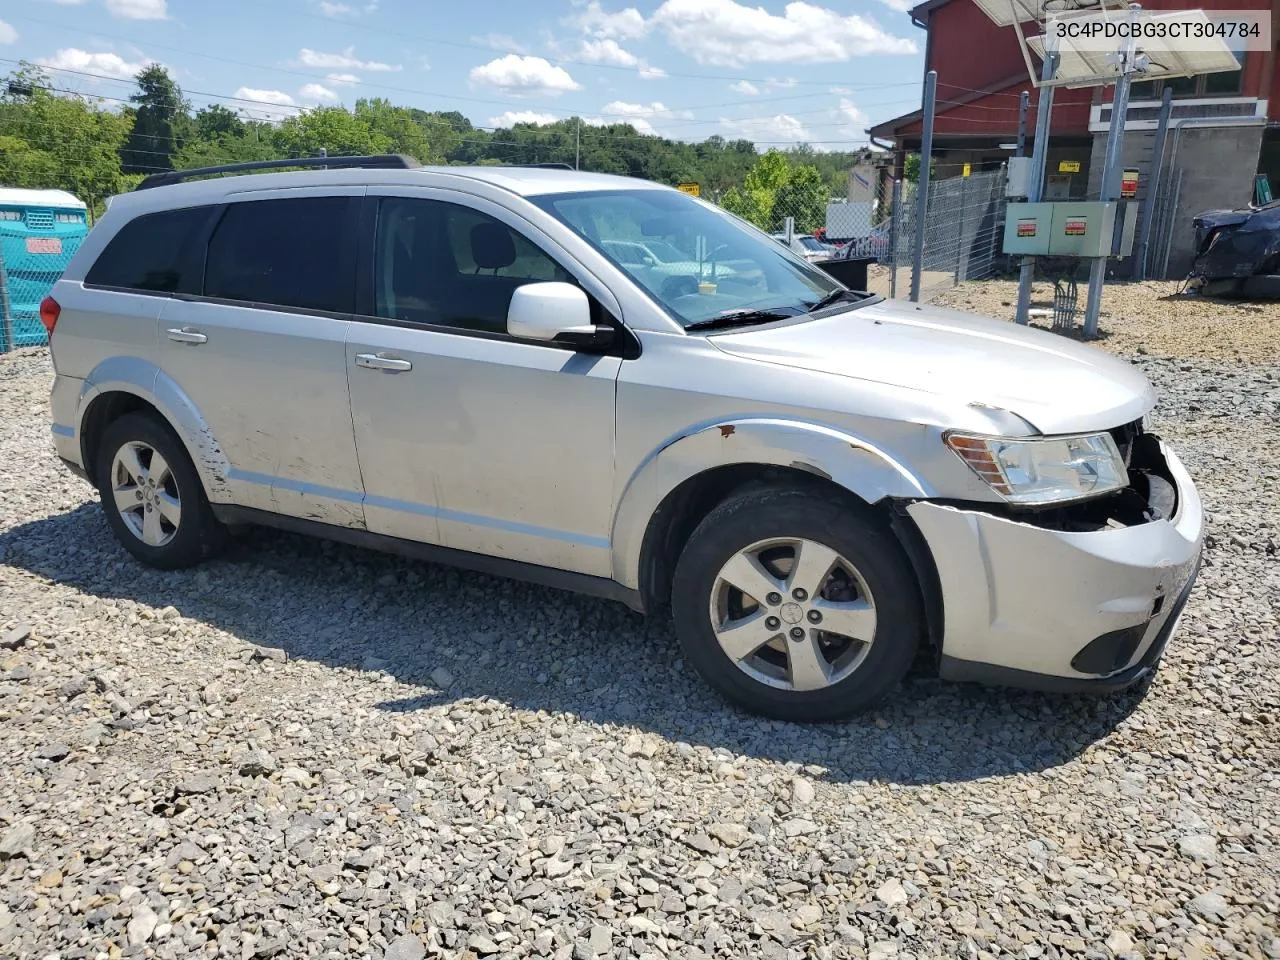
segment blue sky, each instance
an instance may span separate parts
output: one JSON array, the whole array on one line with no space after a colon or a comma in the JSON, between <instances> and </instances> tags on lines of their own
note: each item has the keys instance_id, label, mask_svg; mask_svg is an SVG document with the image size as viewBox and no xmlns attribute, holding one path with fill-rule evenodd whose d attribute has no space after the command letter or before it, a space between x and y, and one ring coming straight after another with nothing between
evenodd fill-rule
<instances>
[{"instance_id":1,"label":"blue sky","mask_svg":"<svg viewBox=\"0 0 1280 960\"><path fill-rule=\"evenodd\" d=\"M275 117L318 104L353 103L360 96L385 96L397 104L461 112L481 127L580 115L592 122L632 121L640 130L697 141L713 134L752 139L762 146L805 140L825 149L850 149L864 142L867 125L918 107L924 34L909 23L908 0L652 0L634 5L602 0L448 3L424 0L6 0L0 8L0 63L7 73L20 58L43 63L63 88L110 98L127 98L130 76L151 60L167 66L196 106L217 102L254 116Z\"/></svg>"}]
</instances>

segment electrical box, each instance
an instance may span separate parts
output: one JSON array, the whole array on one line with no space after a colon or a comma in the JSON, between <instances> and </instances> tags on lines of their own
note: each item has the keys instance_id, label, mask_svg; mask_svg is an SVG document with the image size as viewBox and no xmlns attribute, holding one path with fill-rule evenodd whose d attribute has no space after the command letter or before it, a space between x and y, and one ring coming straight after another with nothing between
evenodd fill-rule
<instances>
[{"instance_id":1,"label":"electrical box","mask_svg":"<svg viewBox=\"0 0 1280 960\"><path fill-rule=\"evenodd\" d=\"M1132 201L1121 203L1116 218L1121 222L1115 232L1116 237L1112 255L1123 259L1132 255L1139 212L1139 203Z\"/></svg>"},{"instance_id":2,"label":"electrical box","mask_svg":"<svg viewBox=\"0 0 1280 960\"><path fill-rule=\"evenodd\" d=\"M1087 258L1130 256L1132 251L1138 208L1136 203L1057 201L1058 202L1007 203L1003 253L1018 256L1057 256Z\"/></svg>"},{"instance_id":3,"label":"electrical box","mask_svg":"<svg viewBox=\"0 0 1280 960\"><path fill-rule=\"evenodd\" d=\"M1052 204L1052 217L1048 252L1050 256L1072 256L1084 258L1109 257L1112 253L1113 232L1117 204L1113 202L1058 202Z\"/></svg>"},{"instance_id":4,"label":"electrical box","mask_svg":"<svg viewBox=\"0 0 1280 960\"><path fill-rule=\"evenodd\" d=\"M1003 248L1005 254L1020 256L1041 256L1049 254L1049 245L1053 204L1043 203L1009 203L1006 207L1005 230Z\"/></svg>"},{"instance_id":5,"label":"electrical box","mask_svg":"<svg viewBox=\"0 0 1280 960\"><path fill-rule=\"evenodd\" d=\"M1012 157L1007 161L1005 197L1010 198L1024 198L1029 196L1032 171L1032 159L1028 157Z\"/></svg>"}]
</instances>

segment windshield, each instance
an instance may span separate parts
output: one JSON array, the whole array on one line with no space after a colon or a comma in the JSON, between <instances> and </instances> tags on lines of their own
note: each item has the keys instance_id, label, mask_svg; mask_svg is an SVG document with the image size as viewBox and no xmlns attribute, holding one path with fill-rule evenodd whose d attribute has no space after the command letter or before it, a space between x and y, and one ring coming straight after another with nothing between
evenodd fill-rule
<instances>
[{"instance_id":1,"label":"windshield","mask_svg":"<svg viewBox=\"0 0 1280 960\"><path fill-rule=\"evenodd\" d=\"M808 312L814 305L842 287L836 281L749 225L709 204L675 191L641 189L553 194L530 199L576 232L636 281L683 326L748 312L792 316Z\"/></svg>"},{"instance_id":2,"label":"windshield","mask_svg":"<svg viewBox=\"0 0 1280 960\"><path fill-rule=\"evenodd\" d=\"M823 251L827 248L820 242L811 236L799 237L801 243L806 249L816 251Z\"/></svg>"}]
</instances>

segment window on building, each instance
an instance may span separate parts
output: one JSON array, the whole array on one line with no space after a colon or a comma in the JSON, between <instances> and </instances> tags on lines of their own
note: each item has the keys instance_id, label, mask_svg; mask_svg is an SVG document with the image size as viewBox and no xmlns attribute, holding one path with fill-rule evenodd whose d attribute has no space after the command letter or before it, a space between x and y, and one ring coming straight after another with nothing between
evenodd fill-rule
<instances>
[{"instance_id":1,"label":"window on building","mask_svg":"<svg viewBox=\"0 0 1280 960\"><path fill-rule=\"evenodd\" d=\"M1246 54L1242 49L1234 53L1241 66L1239 70L1135 83L1131 86L1130 95L1131 102L1141 100L1161 100L1166 87L1172 89L1174 99L1181 99L1236 96L1241 93Z\"/></svg>"}]
</instances>

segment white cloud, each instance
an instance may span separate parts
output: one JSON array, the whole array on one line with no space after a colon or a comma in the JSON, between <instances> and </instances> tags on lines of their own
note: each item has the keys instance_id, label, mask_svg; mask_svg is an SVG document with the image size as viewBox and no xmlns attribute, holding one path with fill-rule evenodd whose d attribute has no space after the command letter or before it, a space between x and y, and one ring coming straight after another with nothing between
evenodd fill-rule
<instances>
[{"instance_id":1,"label":"white cloud","mask_svg":"<svg viewBox=\"0 0 1280 960\"><path fill-rule=\"evenodd\" d=\"M847 96L852 94L853 90L850 88L838 86L834 86L828 89L832 95L841 96Z\"/></svg>"},{"instance_id":2,"label":"white cloud","mask_svg":"<svg viewBox=\"0 0 1280 960\"><path fill-rule=\"evenodd\" d=\"M581 89L580 85L561 67L553 65L544 58L509 54L472 69L469 76L472 83L494 87L511 96L557 96L565 92Z\"/></svg>"},{"instance_id":3,"label":"white cloud","mask_svg":"<svg viewBox=\"0 0 1280 960\"><path fill-rule=\"evenodd\" d=\"M785 114L779 114L771 117L758 117L738 119L722 118L721 123L733 136L767 144L790 143L812 140L812 136L810 132L798 118Z\"/></svg>"},{"instance_id":4,"label":"white cloud","mask_svg":"<svg viewBox=\"0 0 1280 960\"><path fill-rule=\"evenodd\" d=\"M16 42L19 37L18 31L6 22L0 19L0 44L10 44Z\"/></svg>"},{"instance_id":5,"label":"white cloud","mask_svg":"<svg viewBox=\"0 0 1280 960\"><path fill-rule=\"evenodd\" d=\"M647 64L642 64L638 71L640 79L660 79L667 77L667 72L662 68Z\"/></svg>"},{"instance_id":6,"label":"white cloud","mask_svg":"<svg viewBox=\"0 0 1280 960\"><path fill-rule=\"evenodd\" d=\"M742 80L731 85L730 90L750 96L754 96L760 94L760 89L750 81Z\"/></svg>"},{"instance_id":7,"label":"white cloud","mask_svg":"<svg viewBox=\"0 0 1280 960\"><path fill-rule=\"evenodd\" d=\"M489 118L489 125L495 127L510 127L521 123L542 125L554 123L558 118L554 115L532 111L507 111L499 115Z\"/></svg>"},{"instance_id":8,"label":"white cloud","mask_svg":"<svg viewBox=\"0 0 1280 960\"><path fill-rule=\"evenodd\" d=\"M106 9L113 17L136 20L161 20L168 19L166 0L105 0Z\"/></svg>"},{"instance_id":9,"label":"white cloud","mask_svg":"<svg viewBox=\"0 0 1280 960\"><path fill-rule=\"evenodd\" d=\"M237 108L240 112L255 119L267 120L274 122L297 115L298 111L295 99L284 91L241 87L234 92L234 99L247 102Z\"/></svg>"},{"instance_id":10,"label":"white cloud","mask_svg":"<svg viewBox=\"0 0 1280 960\"><path fill-rule=\"evenodd\" d=\"M372 72L381 72L398 71L403 68L399 65L394 65L376 61L363 61L354 56L354 47L349 47L340 52L326 52L303 48L298 53L296 64L308 67L323 69L360 69Z\"/></svg>"},{"instance_id":11,"label":"white cloud","mask_svg":"<svg viewBox=\"0 0 1280 960\"><path fill-rule=\"evenodd\" d=\"M649 119L657 117L684 119L693 119L691 111L667 108L663 103L656 101L649 104L632 103L624 101L612 101L604 105L601 109L602 116L585 121L593 125L603 125L613 123L630 123L640 134L659 135Z\"/></svg>"},{"instance_id":12,"label":"white cloud","mask_svg":"<svg viewBox=\"0 0 1280 960\"><path fill-rule=\"evenodd\" d=\"M761 7L747 7L733 0L665 0L649 21L663 28L671 44L701 64L728 66L757 62L840 62L865 54L914 54L917 50L914 40L889 35L870 20L856 14L846 15L799 0L788 3L780 17Z\"/></svg>"},{"instance_id":13,"label":"white cloud","mask_svg":"<svg viewBox=\"0 0 1280 960\"><path fill-rule=\"evenodd\" d=\"M895 11L902 12L909 12L913 7L917 5L918 0L879 0L886 6Z\"/></svg>"},{"instance_id":14,"label":"white cloud","mask_svg":"<svg viewBox=\"0 0 1280 960\"><path fill-rule=\"evenodd\" d=\"M631 7L612 13L604 11L597 0L590 0L580 12L564 21L580 29L586 35L598 38L631 39L643 36L647 28L646 21L636 8Z\"/></svg>"},{"instance_id":15,"label":"white cloud","mask_svg":"<svg viewBox=\"0 0 1280 960\"><path fill-rule=\"evenodd\" d=\"M641 62L639 58L624 49L614 39L606 38L597 40L591 39L584 40L578 56L581 59L591 63L600 63L625 67L638 67Z\"/></svg>"},{"instance_id":16,"label":"white cloud","mask_svg":"<svg viewBox=\"0 0 1280 960\"><path fill-rule=\"evenodd\" d=\"M76 48L62 48L50 57L37 60L37 64L56 70L68 70L121 79L132 79L153 61L129 62L112 52L89 52Z\"/></svg>"},{"instance_id":17,"label":"white cloud","mask_svg":"<svg viewBox=\"0 0 1280 960\"><path fill-rule=\"evenodd\" d=\"M299 97L304 101L313 101L317 102L330 101L336 101L340 98L334 91L318 83L308 83L301 87L299 91Z\"/></svg>"},{"instance_id":18,"label":"white cloud","mask_svg":"<svg viewBox=\"0 0 1280 960\"><path fill-rule=\"evenodd\" d=\"M377 0L370 0L358 6L336 0L319 0L319 9L324 15L335 18L348 18L373 13L378 5Z\"/></svg>"},{"instance_id":19,"label":"white cloud","mask_svg":"<svg viewBox=\"0 0 1280 960\"><path fill-rule=\"evenodd\" d=\"M866 123L868 119L867 115L848 98L841 98L837 111L839 117L851 125L855 125L859 126Z\"/></svg>"},{"instance_id":20,"label":"white cloud","mask_svg":"<svg viewBox=\"0 0 1280 960\"><path fill-rule=\"evenodd\" d=\"M498 33L491 33L483 35L470 37L472 43L498 50L523 54L528 53L528 48L517 41L510 35Z\"/></svg>"},{"instance_id":21,"label":"white cloud","mask_svg":"<svg viewBox=\"0 0 1280 960\"><path fill-rule=\"evenodd\" d=\"M361 79L356 75L348 73L332 73L326 76L326 80L330 83L336 85L355 85L360 83Z\"/></svg>"}]
</instances>

